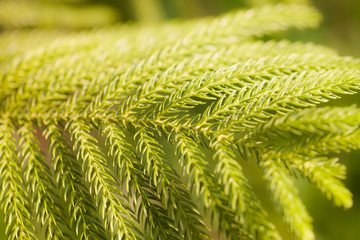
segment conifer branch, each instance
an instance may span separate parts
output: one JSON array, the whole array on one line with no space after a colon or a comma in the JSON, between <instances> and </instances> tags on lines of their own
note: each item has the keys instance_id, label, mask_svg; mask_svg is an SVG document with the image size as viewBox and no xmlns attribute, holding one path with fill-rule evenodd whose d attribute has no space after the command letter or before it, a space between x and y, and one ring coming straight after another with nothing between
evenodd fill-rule
<instances>
[{"instance_id":1,"label":"conifer branch","mask_svg":"<svg viewBox=\"0 0 360 240\"><path fill-rule=\"evenodd\" d=\"M147 180L150 176L141 171L142 168L136 153L133 151L132 147L126 139L124 129L126 129L126 125L121 126L113 122L108 122L100 120L100 127L101 131L106 138L106 142L109 147L109 154L114 157L117 169L117 173L122 184L128 190L133 189L133 199L140 199L140 219L150 219L144 222L145 229L151 228L150 235L154 238L158 238L157 233L162 238L173 236L174 238L189 239L194 239L202 237L208 238L203 230L204 226L198 214L192 209L186 209L189 208L178 201L184 201L184 197L189 198L185 192L179 197L170 184L166 183L162 191L169 191L168 195L174 195L173 199L178 207L184 207L189 214L172 210L167 207L168 204L163 204L156 186ZM178 234L174 227L180 229ZM153 204L154 200L159 204ZM168 232L173 229L172 233Z\"/></svg>"},{"instance_id":2,"label":"conifer branch","mask_svg":"<svg viewBox=\"0 0 360 240\"><path fill-rule=\"evenodd\" d=\"M329 200L333 200L336 206L347 208L352 207L353 203L352 196L351 192L347 189L341 181L345 178L346 171L346 167L342 164L340 164L336 158L330 159L323 157L312 157L311 160L303 157L302 158L295 156L288 161L291 165L292 168L297 170L312 183L316 185L316 187L324 193Z\"/></svg>"},{"instance_id":3,"label":"conifer branch","mask_svg":"<svg viewBox=\"0 0 360 240\"><path fill-rule=\"evenodd\" d=\"M311 224L312 219L306 209L298 195L298 191L294 185L293 180L291 176L285 166L280 159L270 159L274 156L269 155L265 155L263 160L259 164L263 172L263 176L268 182L268 186L272 193L272 197L277 206L277 210L283 215L286 222L299 239L315 239Z\"/></svg>"},{"instance_id":4,"label":"conifer branch","mask_svg":"<svg viewBox=\"0 0 360 240\"><path fill-rule=\"evenodd\" d=\"M150 184L155 186L157 194L159 195L163 205L168 209L171 218L173 218L181 234L186 236L187 235L191 236L194 234L204 235L201 237L206 237L201 228L203 224L194 204L190 201L191 197L188 192L188 190L182 183L174 170L170 166L165 154L162 150L162 146L156 141L156 137L147 129L139 126L135 126L135 132L134 137L137 143L136 147L140 158L140 163L143 167L145 172L149 177ZM199 232L188 232L188 229L193 229L195 227L200 227ZM188 227L184 228L185 224Z\"/></svg>"},{"instance_id":5,"label":"conifer branch","mask_svg":"<svg viewBox=\"0 0 360 240\"><path fill-rule=\"evenodd\" d=\"M227 143L220 137L209 144L215 153L215 158L217 163L215 167L215 173L218 177L219 181L224 188L225 194L229 196L229 206L236 212L236 216L240 216L240 222L244 223L244 228L248 230L252 235L262 239L279 239L280 237L277 232L274 231L274 226L266 220L266 214L265 212L256 198L245 176L243 175L241 166L236 160L235 156L230 143ZM244 189L248 189L245 192Z\"/></svg>"},{"instance_id":6,"label":"conifer branch","mask_svg":"<svg viewBox=\"0 0 360 240\"><path fill-rule=\"evenodd\" d=\"M137 225L134 213L127 201L126 197L116 186L115 179L111 176L110 171L106 166L106 161L103 153L96 144L96 139L90 135L90 127L81 121L68 121L66 128L71 134L74 141L74 147L77 151L77 158L81 165L85 180L89 185L90 192L95 198L96 206L99 210L105 225L105 229L108 231L111 238L122 239L138 239L136 238L142 235Z\"/></svg>"},{"instance_id":7,"label":"conifer branch","mask_svg":"<svg viewBox=\"0 0 360 240\"><path fill-rule=\"evenodd\" d=\"M14 126L8 117L4 116L0 120L0 175L1 189L2 189L0 197L1 205L2 210L6 213L5 217L6 227L6 231L9 239L25 239L29 240L35 238L35 229L31 222L31 214L29 204L30 204L29 197L26 192L22 176L22 171L19 160L18 161L16 150L16 142L13 136L14 134Z\"/></svg>"},{"instance_id":8,"label":"conifer branch","mask_svg":"<svg viewBox=\"0 0 360 240\"><path fill-rule=\"evenodd\" d=\"M216 177L209 165L203 152L199 148L199 143L183 132L179 131L172 135L173 140L176 145L177 154L179 158L179 163L183 171L187 177L187 184L198 197L202 199L201 204L205 211L210 217L211 224L220 232L223 232L224 238L236 239L251 238L251 235L244 230L243 224L232 210L228 205L229 200L221 187L217 182Z\"/></svg>"},{"instance_id":9,"label":"conifer branch","mask_svg":"<svg viewBox=\"0 0 360 240\"><path fill-rule=\"evenodd\" d=\"M83 180L83 176L81 174L81 166L77 163L76 158L71 151L71 147L65 138L64 139L65 132L57 127L58 123L54 122L46 122L44 129L44 136L49 139L49 152L52 154L55 176L61 191L63 199L66 203L66 209L68 212L71 219L70 225L78 239L103 239L106 235L100 219L97 218L97 213L95 205L91 200L90 193L86 191L86 186Z\"/></svg>"},{"instance_id":10,"label":"conifer branch","mask_svg":"<svg viewBox=\"0 0 360 240\"><path fill-rule=\"evenodd\" d=\"M64 222L61 216L63 209L58 196L57 190L50 176L50 169L45 160L44 153L41 152L40 148L40 144L36 136L34 127L33 127L31 122L27 121L28 122L20 122L21 126L18 130L18 134L20 135L19 143L20 147L20 151L19 155L21 159L23 170L24 168L23 176L27 191L33 205L32 206L36 215L36 219L44 228L46 239L62 239L67 236L68 226L64 226Z\"/></svg>"},{"instance_id":11,"label":"conifer branch","mask_svg":"<svg viewBox=\"0 0 360 240\"><path fill-rule=\"evenodd\" d=\"M348 107L334 107L312 108L301 111L288 114L278 118L274 118L253 131L249 132L247 136L236 136L235 138L242 142L246 143L250 147L263 147L278 152L289 153L291 146L291 152L322 154L326 154L330 152L339 152L340 150L347 151L351 149L358 149L360 143L359 140L360 111L355 105Z\"/></svg>"},{"instance_id":12,"label":"conifer branch","mask_svg":"<svg viewBox=\"0 0 360 240\"><path fill-rule=\"evenodd\" d=\"M14 32L9 30L0 33L0 47L6 49L0 57L0 162L1 206L5 213L9 239L42 237L50 239L211 239L215 236L221 239L281 239L280 235L266 217L266 213L241 168L241 160L257 161L266 181L276 207L298 239L314 239L310 216L297 194L293 177L300 176L306 178L338 206L349 208L352 204L352 196L341 181L345 178L345 166L326 155L332 152L346 151L360 148L360 110L356 107L317 107L322 103L338 98L343 94L354 94L360 86L360 60L349 57L339 57L334 50L311 44L258 40L262 37L289 28L315 27L320 19L319 14L310 7L293 5L277 5L231 13L220 17L183 21L174 21L154 26L122 25L76 33L71 31L43 30ZM19 44L30 44L27 50ZM11 48L12 38L17 46ZM48 150L42 145L49 143Z\"/></svg>"}]
</instances>

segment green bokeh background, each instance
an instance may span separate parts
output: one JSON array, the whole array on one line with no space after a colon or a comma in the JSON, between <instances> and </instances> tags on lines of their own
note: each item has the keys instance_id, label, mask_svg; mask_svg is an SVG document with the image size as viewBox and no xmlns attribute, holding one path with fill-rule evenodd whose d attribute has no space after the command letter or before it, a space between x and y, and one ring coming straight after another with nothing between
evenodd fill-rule
<instances>
[{"instance_id":1,"label":"green bokeh background","mask_svg":"<svg viewBox=\"0 0 360 240\"><path fill-rule=\"evenodd\" d=\"M239 8L261 5L267 3L275 3L282 2L289 3L312 4L322 12L324 19L319 29L299 31L292 30L272 37L277 38L285 38L295 41L313 42L331 47L338 50L339 54L360 57L360 0L230 0L87 0L23 0L17 2L37 2L39 8L44 4L52 3L60 4L75 10L85 7L98 8L101 14L107 13L112 16L101 20L98 25L107 25L119 22L138 22L142 24L152 24L173 18L192 18L213 15L218 15ZM346 211L335 207L317 190L304 180L299 179L298 184L302 198L314 220L314 227L318 240L359 240L360 225L360 173L360 151L339 154L340 159L348 168L348 174L345 185L354 193L354 207ZM260 198L270 214L270 218L275 222L286 240L294 239L282 222L280 216L274 212L263 182L255 164L251 163L245 163L246 173ZM8 16L0 9L0 36L2 30L10 31L25 28L36 28L36 25L26 24L27 19L22 20L22 24L12 24L21 18L15 14ZM345 97L332 103L336 105L348 105L356 103L360 105L359 95ZM43 25L39 24L40 28L69 28L69 23L57 25L46 21ZM0 239L4 239L5 233L4 223L0 221ZM94 26L82 22L74 31L79 28L84 29ZM42 15L50 10L43 10ZM10 0L0 0L1 3ZM91 14L97 13L95 9Z\"/></svg>"}]
</instances>

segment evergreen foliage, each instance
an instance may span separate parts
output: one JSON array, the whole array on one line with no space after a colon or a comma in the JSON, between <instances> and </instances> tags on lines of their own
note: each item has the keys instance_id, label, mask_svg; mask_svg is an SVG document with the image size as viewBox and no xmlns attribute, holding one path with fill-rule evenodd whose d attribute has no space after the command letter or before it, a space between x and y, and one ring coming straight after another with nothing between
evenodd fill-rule
<instances>
[{"instance_id":1,"label":"evergreen foliage","mask_svg":"<svg viewBox=\"0 0 360 240\"><path fill-rule=\"evenodd\" d=\"M246 161L256 161L268 186L275 206L290 229L298 239L315 239L310 216L300 198L294 182L297 176L306 178L339 207L348 208L352 207L352 195L341 182L345 177L345 167L328 153L360 148L360 110L355 106L341 108L317 106L345 94L353 94L360 88L360 60L338 56L334 50L308 43L268 40L260 40L271 34L291 28L316 27L322 17L311 7L296 5L270 5L265 7L230 13L221 17L184 21L174 21L153 26L123 25L79 32L52 30L3 31L0 36L0 45L5 49L0 59L0 200L6 223L7 239L282 239L258 199L241 165Z\"/></svg>"}]
</instances>

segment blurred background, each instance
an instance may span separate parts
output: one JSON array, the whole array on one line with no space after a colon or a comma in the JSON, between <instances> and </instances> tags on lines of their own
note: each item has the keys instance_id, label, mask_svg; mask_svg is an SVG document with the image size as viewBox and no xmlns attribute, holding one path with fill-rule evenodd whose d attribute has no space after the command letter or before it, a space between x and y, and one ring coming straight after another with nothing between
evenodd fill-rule
<instances>
[{"instance_id":1,"label":"blurred background","mask_svg":"<svg viewBox=\"0 0 360 240\"><path fill-rule=\"evenodd\" d=\"M309 4L314 6L322 12L324 19L319 29L313 30L298 31L292 30L272 37L281 39L286 38L294 41L313 42L337 49L340 55L346 55L360 57L360 0L355 0L0 0L0 55L0 62L8 60L19 52L21 43L11 42L6 42L6 38L2 37L3 33L27 31L39 29L53 29L65 32L71 32L127 22L135 22L141 24L155 24L167 19L180 18L184 19L218 15L239 8L246 8L279 2L288 3ZM354 195L354 207L346 211L335 207L317 190L304 180L299 179L298 183L301 196L314 220L314 226L318 240L359 240L360 224L360 151L340 154L341 161L347 165L348 173L346 184ZM264 185L255 165L250 164L245 167L251 182L269 213L271 218L277 225L285 239L294 239L281 221L281 217L274 212ZM335 105L349 105L355 103L360 104L359 94L335 101ZM4 236L5 230L4 223L0 222L0 240ZM31 47L31 38L27 43L23 48ZM39 45L41 39L35 39Z\"/></svg>"}]
</instances>

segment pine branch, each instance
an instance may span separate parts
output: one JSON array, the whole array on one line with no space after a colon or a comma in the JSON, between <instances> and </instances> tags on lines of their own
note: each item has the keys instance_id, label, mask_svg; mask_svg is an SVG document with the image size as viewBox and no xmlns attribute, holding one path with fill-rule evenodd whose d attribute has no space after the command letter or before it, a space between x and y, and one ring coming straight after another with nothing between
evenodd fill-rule
<instances>
[{"instance_id":1,"label":"pine branch","mask_svg":"<svg viewBox=\"0 0 360 240\"><path fill-rule=\"evenodd\" d=\"M157 142L155 136L146 128L139 126L135 126L134 138L136 142L137 151L140 158L140 163L143 167L145 172L149 177L150 184L155 186L157 193L160 197L163 205L167 207L171 218L173 218L181 234L185 236L195 234L188 230L196 226L201 227L203 224L197 211L195 205L191 202L191 198L186 187L182 184L175 171L170 166L165 154L162 150L162 146ZM207 236L201 231L196 233L203 237Z\"/></svg>"},{"instance_id":2,"label":"pine branch","mask_svg":"<svg viewBox=\"0 0 360 240\"><path fill-rule=\"evenodd\" d=\"M215 235L224 239L280 239L279 234L268 220L241 167L241 160L256 160L263 173L276 206L298 239L314 239L310 216L298 196L293 181L294 176L305 177L338 206L349 208L352 204L351 194L340 181L345 178L345 166L326 156L328 153L359 148L359 134L360 112L357 107L339 108L318 108L318 104L358 91L360 82L360 61L349 57L340 57L331 49L310 44L258 40L258 38L293 27L300 28L317 26L320 15L310 7L291 5L276 5L228 14L220 17L186 21L176 21L147 27L132 25L116 26L77 33L45 30L33 32L17 32L7 31L0 33L0 46L7 50L0 57L0 173L2 190L0 198L6 217L9 239L43 237L49 239L210 239ZM13 38L15 44L30 44L33 49L25 49L20 46L11 47ZM34 37L34 40L26 40L19 37ZM48 151L44 150L44 142L49 144Z\"/></svg>"},{"instance_id":3,"label":"pine branch","mask_svg":"<svg viewBox=\"0 0 360 240\"><path fill-rule=\"evenodd\" d=\"M336 206L343 207L346 209L352 207L353 203L352 196L351 192L347 189L341 181L345 178L346 171L346 167L342 164L338 163L338 159L334 158L333 159L329 159L325 157L313 157L310 159L298 156L294 156L288 161L292 168L297 170L312 183L318 187L326 196L329 200L333 200Z\"/></svg>"},{"instance_id":4,"label":"pine branch","mask_svg":"<svg viewBox=\"0 0 360 240\"><path fill-rule=\"evenodd\" d=\"M312 152L316 154L326 154L330 152L339 152L341 149L347 151L351 149L357 149L359 146L359 138L360 110L355 106L349 107L328 107L307 109L299 112L291 113L279 118L275 118L264 124L259 128L242 137L243 141L250 147L258 147L272 149L273 151L286 153L290 152ZM240 137L234 137L241 141Z\"/></svg>"},{"instance_id":5,"label":"pine branch","mask_svg":"<svg viewBox=\"0 0 360 240\"><path fill-rule=\"evenodd\" d=\"M251 232L253 236L255 236L261 239L280 239L278 233L274 231L274 226L266 220L266 214L265 212L256 198L245 176L243 175L241 165L236 160L235 154L232 149L231 143L226 143L220 136L211 142L210 145L215 153L215 158L217 161L215 168L215 174L218 175L219 182L225 187L224 191L226 195L230 196L229 204L234 211L236 211L236 215L240 217L240 222L244 223L244 228Z\"/></svg>"},{"instance_id":6,"label":"pine branch","mask_svg":"<svg viewBox=\"0 0 360 240\"><path fill-rule=\"evenodd\" d=\"M47 56L56 56L53 61L55 66L60 65L59 56L70 54L67 61L63 61L72 67L77 61L77 55L80 49L88 50L95 46L95 51L101 51L95 55L104 56L101 53L104 45L108 45L108 49L119 49L122 58L130 59L133 64L137 54L144 57L144 52L150 54L157 50L169 45L174 45L174 47L170 47L169 52L180 51L185 48L187 52L202 47L207 44L213 44L228 45L232 43L231 41L218 41L224 36L238 32L238 36L242 39L246 36L248 37L254 34L251 29L248 31L244 26L251 26L258 31L266 33L274 31L278 31L293 26L302 27L313 26L320 18L314 10L306 7L277 5L277 6L261 8L254 12L248 11L244 11L237 14L225 16L211 21L200 21L194 26L194 22L190 22L181 24L169 24L159 28L147 30L142 34L133 34L143 29L121 29L122 31L117 29L106 31L100 34L79 34L79 37L73 36L58 43L47 49L40 49L40 51L27 55L24 64L21 59L13 61L14 66L7 66L4 71L10 76L12 71L19 72L19 67L26 69L27 67L33 69L37 65L42 66L44 62L49 60ZM80 78L72 77L71 86L78 85L88 85L80 74ZM125 30L129 33L127 38L122 37L123 41L119 43L119 33ZM94 61L89 61L88 54L85 61L80 56L79 63L81 65L88 62L94 66ZM149 34L157 37L152 41L143 42ZM6 81L3 81L6 90L14 89L13 83L9 87ZM270 17L277 12L278 20ZM47 87L47 80L39 82ZM280 16L288 18L288 21L282 21ZM224 25L215 29L216 25ZM74 57L74 50L75 48L77 53ZM20 87L15 87L16 90L21 89ZM16 81L16 84L21 83L21 81ZM257 31L256 35L262 35ZM26 59L31 60L28 64ZM260 26L264 29L260 31ZM237 25L232 24L236 21ZM43 72L47 74L48 70Z\"/></svg>"},{"instance_id":7,"label":"pine branch","mask_svg":"<svg viewBox=\"0 0 360 240\"><path fill-rule=\"evenodd\" d=\"M312 220L301 200L298 195L298 191L294 185L293 180L291 176L285 166L280 159L271 159L274 157L270 155L264 155L262 160L259 165L263 172L263 176L268 182L268 186L272 193L272 197L277 206L277 210L283 215L286 222L290 228L296 235L300 239L316 239L312 229L311 222Z\"/></svg>"},{"instance_id":8,"label":"pine branch","mask_svg":"<svg viewBox=\"0 0 360 240\"><path fill-rule=\"evenodd\" d=\"M19 143L20 147L20 152L19 154L22 162L22 166L24 169L23 176L25 184L36 214L36 219L44 228L46 239L63 239L67 235L66 230L69 227L65 225L61 214L63 210L57 194L56 189L51 179L49 166L46 164L44 155L41 151L39 145L40 145L31 122L21 122L21 127L17 130L20 137Z\"/></svg>"},{"instance_id":9,"label":"pine branch","mask_svg":"<svg viewBox=\"0 0 360 240\"><path fill-rule=\"evenodd\" d=\"M57 127L57 122L45 122L44 134L49 140L49 151L52 155L55 176L62 194L63 199L66 203L66 208L71 218L70 225L79 239L104 239L106 235L100 219L97 218L97 213L95 205L91 200L90 193L86 191L87 188L82 179L81 170L81 166L77 163L76 158L71 151L71 147L65 138L64 139L65 132Z\"/></svg>"},{"instance_id":10,"label":"pine branch","mask_svg":"<svg viewBox=\"0 0 360 240\"><path fill-rule=\"evenodd\" d=\"M85 180L89 185L90 193L95 199L96 205L105 224L104 228L108 231L111 238L126 239L137 239L137 237L141 237L141 233L135 221L136 221L133 211L129 205L128 207L128 200L120 190L115 186L117 185L114 179L110 174L110 170L106 166L106 161L102 152L96 144L96 139L90 135L90 127L80 120L68 122L66 128L71 134L74 141L74 149L77 149L77 159L81 163L84 174Z\"/></svg>"},{"instance_id":11,"label":"pine branch","mask_svg":"<svg viewBox=\"0 0 360 240\"><path fill-rule=\"evenodd\" d=\"M6 232L8 236L8 239L26 239L30 240L35 238L35 229L31 222L32 222L31 213L29 209L29 198L26 192L22 176L22 171L19 160L18 161L16 150L16 142L13 136L14 134L14 127L10 120L4 116L0 120L0 176L1 188L2 190L0 195L1 207L5 214L6 228Z\"/></svg>"},{"instance_id":12,"label":"pine branch","mask_svg":"<svg viewBox=\"0 0 360 240\"><path fill-rule=\"evenodd\" d=\"M295 73L282 79L274 78L269 81L265 81L249 88L244 88L239 92L235 92L229 96L224 96L213 105L208 108L200 118L201 120L199 127L204 128L210 128L215 130L224 129L225 132L230 130L239 132L247 128L252 128L277 114L282 114L304 108L314 106L322 102L326 102L330 99L338 98L337 94L353 94L359 87L359 72L354 72L345 73L334 70L326 72L305 72ZM215 118L215 123L211 123L209 120L214 121Z\"/></svg>"},{"instance_id":13,"label":"pine branch","mask_svg":"<svg viewBox=\"0 0 360 240\"><path fill-rule=\"evenodd\" d=\"M245 95L249 92L259 91L259 95L262 94L261 90L253 90L252 86L258 88L259 84L264 84L262 87L268 91L271 83L283 81L276 79L277 74L297 76L294 71L300 72L311 69L315 67L321 71L322 66L318 62L323 62L312 55L292 55L290 61L288 56L273 59L269 58L265 58L236 65L226 69L221 69L211 74L200 76L193 76L187 79L188 75L184 80L181 76L177 75L178 69L170 69L163 75L159 75L151 79L145 84L137 88L137 92L131 97L127 99L124 97L129 93L129 89L118 92L122 99L116 98L110 100L106 108L116 108L114 101L123 101L124 103L118 107L120 113L125 115L134 114L139 115L136 117L145 116L144 118L155 118L158 120L171 121L173 117L177 121L183 117L182 113L185 113L196 106L203 105L212 100L216 100L220 96L225 99L233 100L235 96L234 93L239 94L239 99L235 100L243 101L241 93ZM350 67L347 59L342 59L338 61L332 58L333 66L329 63L324 64L324 67L330 70L334 67L343 64ZM212 120L218 116L212 115L207 118L198 116L203 122L208 118ZM107 88L105 93L101 94L98 99L109 95L109 91ZM279 86L274 86L274 91L276 91ZM271 79L269 86L266 82ZM329 56L323 56L325 60ZM222 98L217 104L221 104ZM286 79L287 82L292 79ZM92 105L92 109L96 108ZM234 106L233 110L237 110Z\"/></svg>"},{"instance_id":14,"label":"pine branch","mask_svg":"<svg viewBox=\"0 0 360 240\"><path fill-rule=\"evenodd\" d=\"M175 133L173 141L175 142L178 154L180 166L187 177L187 184L198 197L198 198L202 199L202 206L207 214L210 215L210 219L213 226L220 232L224 232L224 237L232 239L252 238L242 227L245 224L237 218L233 210L228 205L229 200L227 198L224 192L218 184L215 176L211 168L209 167L204 154L199 148L198 143L184 133L180 131Z\"/></svg>"},{"instance_id":15,"label":"pine branch","mask_svg":"<svg viewBox=\"0 0 360 240\"><path fill-rule=\"evenodd\" d=\"M106 142L109 147L109 154L115 158L113 162L116 166L118 175L122 184L128 192L134 188L133 199L140 199L140 213L145 229L150 228L150 237L157 238L156 234L158 234L163 238L171 236L175 238L181 237L183 239L196 239L201 237L208 238L203 230L204 226L198 215L191 209L186 210L190 213L192 212L193 216L188 215L184 220L182 215L177 214L172 210L162 204L161 199L157 193L156 185L151 184L148 180L150 176L144 174L138 158L132 147L126 139L124 130L125 126L120 127L114 123L100 120L99 126L104 136L106 136ZM177 206L182 206L182 202L176 202L182 198L173 198ZM164 191L169 191L169 195L177 195L169 187ZM173 225L175 225L180 231L180 236L175 236L178 235ZM153 201L159 203L154 205ZM169 233L172 228L173 233ZM185 195L184 197L189 197Z\"/></svg>"}]
</instances>

